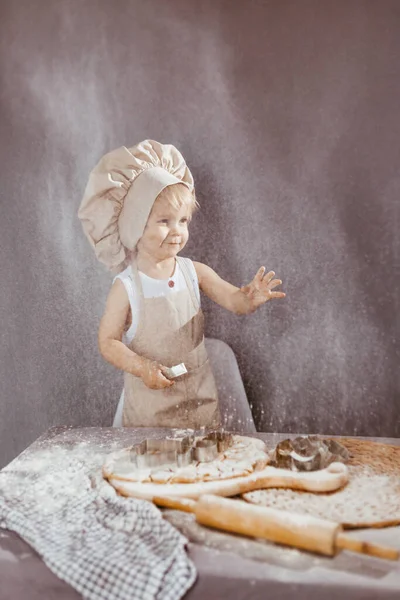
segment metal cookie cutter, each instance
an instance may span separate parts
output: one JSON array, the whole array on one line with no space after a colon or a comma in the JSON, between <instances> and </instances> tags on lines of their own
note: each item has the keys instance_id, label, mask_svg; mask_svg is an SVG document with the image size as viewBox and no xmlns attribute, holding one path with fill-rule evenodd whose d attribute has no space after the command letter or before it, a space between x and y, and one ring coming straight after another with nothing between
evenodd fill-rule
<instances>
[{"instance_id":1,"label":"metal cookie cutter","mask_svg":"<svg viewBox=\"0 0 400 600\"><path fill-rule=\"evenodd\" d=\"M228 433L221 429L220 430L216 430L209 433L205 438L212 440L217 444L219 453L228 449L232 445L233 441L233 437L231 433Z\"/></svg>"},{"instance_id":2,"label":"metal cookie cutter","mask_svg":"<svg viewBox=\"0 0 400 600\"><path fill-rule=\"evenodd\" d=\"M219 453L224 451L232 444L233 440L232 434L227 433L221 430L218 430L211 432L205 437L195 443L193 450L193 459L199 462L209 462L217 458Z\"/></svg>"},{"instance_id":3,"label":"metal cookie cutter","mask_svg":"<svg viewBox=\"0 0 400 600\"><path fill-rule=\"evenodd\" d=\"M182 375L187 373L187 371L186 367L183 362L179 364L174 366L170 368L166 368L166 372L167 376L171 379L176 378Z\"/></svg>"},{"instance_id":4,"label":"metal cookie cutter","mask_svg":"<svg viewBox=\"0 0 400 600\"><path fill-rule=\"evenodd\" d=\"M132 462L134 462L139 469L145 469L163 466L176 466L181 467L189 465L192 461L192 450L194 438L188 436L179 440L175 439L145 439L140 443L132 447L130 453Z\"/></svg>"},{"instance_id":5,"label":"metal cookie cutter","mask_svg":"<svg viewBox=\"0 0 400 600\"><path fill-rule=\"evenodd\" d=\"M136 464L137 469L146 469L165 466L183 467L189 465L193 462L209 462L218 457L219 453L227 449L232 443L233 439L232 435L220 430L210 432L207 436L195 441L194 436L187 436L181 439L146 439L131 448L130 453L131 461Z\"/></svg>"}]
</instances>

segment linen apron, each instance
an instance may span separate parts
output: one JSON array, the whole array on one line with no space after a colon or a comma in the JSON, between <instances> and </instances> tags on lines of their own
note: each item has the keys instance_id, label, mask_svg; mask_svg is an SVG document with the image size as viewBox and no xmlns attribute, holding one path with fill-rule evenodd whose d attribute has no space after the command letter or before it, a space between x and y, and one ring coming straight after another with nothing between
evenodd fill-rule
<instances>
[{"instance_id":1,"label":"linen apron","mask_svg":"<svg viewBox=\"0 0 400 600\"><path fill-rule=\"evenodd\" d=\"M191 278L184 260L176 257L186 282L185 289L164 296L149 298L144 297L140 279L135 261L132 265L132 275L139 300L139 312L138 327L134 338L128 346L131 350L139 355L158 362L167 367L171 367L183 362L188 372L174 380L174 385L166 388L154 390L147 387L141 378L124 372L124 403L122 421L124 427L169 427L198 429L203 426L216 428L220 423L217 390L204 343L204 316L196 296Z\"/></svg>"}]
</instances>

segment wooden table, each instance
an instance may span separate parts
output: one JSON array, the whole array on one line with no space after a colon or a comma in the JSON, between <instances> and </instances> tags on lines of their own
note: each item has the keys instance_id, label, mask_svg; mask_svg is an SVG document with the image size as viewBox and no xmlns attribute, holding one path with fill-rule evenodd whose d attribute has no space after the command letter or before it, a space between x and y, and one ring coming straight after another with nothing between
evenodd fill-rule
<instances>
[{"instance_id":1,"label":"wooden table","mask_svg":"<svg viewBox=\"0 0 400 600\"><path fill-rule=\"evenodd\" d=\"M400 564L344 552L334 558L321 557L267 543L263 545L262 559L256 559L258 542L217 532L212 533L205 530L195 543L189 542L188 552L197 567L198 579L186 596L187 600L230 598L236 600L276 599L339 600L375 600L400 599ZM0 529L0 600L53 600L71 600L81 598L80 594L54 575L45 565L35 551L14 533ZM171 431L162 429L73 428L60 427L50 429L22 453L34 454L45 447L59 446L70 448L84 440L89 451L108 453L110 446L122 448L138 442L147 437L160 437ZM356 533L359 537L400 548L400 528L379 529ZM286 437L296 437L280 434L255 433L271 447ZM362 438L385 443L400 445L400 439Z\"/></svg>"}]
</instances>

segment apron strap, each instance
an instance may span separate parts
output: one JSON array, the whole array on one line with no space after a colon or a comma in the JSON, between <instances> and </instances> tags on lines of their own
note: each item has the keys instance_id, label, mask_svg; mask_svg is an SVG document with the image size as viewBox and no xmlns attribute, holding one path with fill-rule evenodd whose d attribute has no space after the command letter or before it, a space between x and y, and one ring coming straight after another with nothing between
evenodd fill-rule
<instances>
[{"instance_id":1,"label":"apron strap","mask_svg":"<svg viewBox=\"0 0 400 600\"><path fill-rule=\"evenodd\" d=\"M183 274L194 306L197 313L200 309L200 303L196 294L194 286L193 277L191 273L190 268L188 263L190 259L185 258L176 256L176 259L181 269Z\"/></svg>"}]
</instances>

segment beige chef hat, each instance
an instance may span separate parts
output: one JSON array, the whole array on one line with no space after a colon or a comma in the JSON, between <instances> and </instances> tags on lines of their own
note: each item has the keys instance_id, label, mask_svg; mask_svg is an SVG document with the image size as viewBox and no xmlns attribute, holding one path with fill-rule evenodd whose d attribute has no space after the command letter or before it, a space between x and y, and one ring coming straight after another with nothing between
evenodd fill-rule
<instances>
[{"instance_id":1,"label":"beige chef hat","mask_svg":"<svg viewBox=\"0 0 400 600\"><path fill-rule=\"evenodd\" d=\"M177 183L184 183L193 193L194 189L193 178L180 152L172 145L165 145L152 140L146 140L131 148L121 147L105 155L91 172L78 213L85 233L95 251L97 258L111 270L115 271L124 267L129 251L134 250L143 233L154 202L164 188Z\"/></svg>"}]
</instances>

